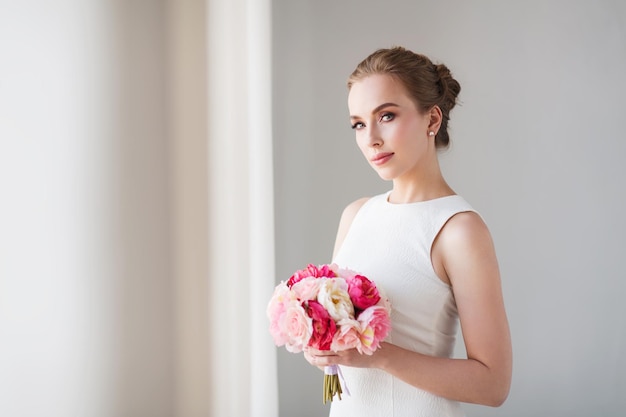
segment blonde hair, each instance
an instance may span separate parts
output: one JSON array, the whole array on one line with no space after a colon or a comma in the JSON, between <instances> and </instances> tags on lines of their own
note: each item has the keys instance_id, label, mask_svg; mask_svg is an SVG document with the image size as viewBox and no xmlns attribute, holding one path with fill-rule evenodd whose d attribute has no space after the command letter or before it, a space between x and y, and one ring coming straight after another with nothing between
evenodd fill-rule
<instances>
[{"instance_id":1,"label":"blonde hair","mask_svg":"<svg viewBox=\"0 0 626 417\"><path fill-rule=\"evenodd\" d=\"M443 64L434 64L428 57L413 52L402 47L394 47L387 49L379 49L360 62L348 79L348 90L355 83L370 75L379 74L391 76L402 84L421 112L426 112L436 105L441 109L442 115L441 126L435 137L435 143L438 148L445 148L449 146L449 135L447 130L450 112L457 102L457 98L461 89L460 84L453 78L449 69Z\"/></svg>"}]
</instances>

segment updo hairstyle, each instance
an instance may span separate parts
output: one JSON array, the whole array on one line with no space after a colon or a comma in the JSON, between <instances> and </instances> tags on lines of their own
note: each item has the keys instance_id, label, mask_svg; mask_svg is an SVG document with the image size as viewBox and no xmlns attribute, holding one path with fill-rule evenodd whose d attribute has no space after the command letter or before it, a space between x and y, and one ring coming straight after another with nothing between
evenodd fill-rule
<instances>
[{"instance_id":1,"label":"updo hairstyle","mask_svg":"<svg viewBox=\"0 0 626 417\"><path fill-rule=\"evenodd\" d=\"M360 62L349 78L347 84L349 89L358 81L375 74L390 75L403 85L419 110L424 114L437 104L442 111L442 120L440 128L435 137L435 144L437 148L447 148L449 144L449 135L447 130L450 112L457 102L457 98L461 89L460 84L453 78L449 69L443 64L435 64L425 55L417 54L402 47L395 47L388 49L379 49Z\"/></svg>"}]
</instances>

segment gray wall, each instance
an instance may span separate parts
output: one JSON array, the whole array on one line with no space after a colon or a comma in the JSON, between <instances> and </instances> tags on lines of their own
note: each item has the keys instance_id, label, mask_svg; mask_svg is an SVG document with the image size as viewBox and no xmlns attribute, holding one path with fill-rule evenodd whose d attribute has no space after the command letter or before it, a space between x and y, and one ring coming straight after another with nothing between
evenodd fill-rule
<instances>
[{"instance_id":1,"label":"gray wall","mask_svg":"<svg viewBox=\"0 0 626 417\"><path fill-rule=\"evenodd\" d=\"M274 107L277 231L277 271L280 279L309 262L329 262L337 223L343 206L358 197L376 194L392 186L378 179L359 154L348 122L345 81L354 66L374 49L399 44L424 53L448 65L462 84L461 104L451 115L452 148L441 156L444 174L452 186L479 210L489 224L497 246L514 347L514 377L509 399L501 409L466 406L468 416L618 416L626 407L626 306L622 299L626 289L621 259L626 247L626 205L624 188L626 145L623 131L626 61L626 3L618 1L531 1L527 2L449 1L428 2L402 1L312 1L274 0ZM310 368L302 357L279 350L280 411L282 416L319 416L327 413L321 403L321 372Z\"/></svg>"}]
</instances>

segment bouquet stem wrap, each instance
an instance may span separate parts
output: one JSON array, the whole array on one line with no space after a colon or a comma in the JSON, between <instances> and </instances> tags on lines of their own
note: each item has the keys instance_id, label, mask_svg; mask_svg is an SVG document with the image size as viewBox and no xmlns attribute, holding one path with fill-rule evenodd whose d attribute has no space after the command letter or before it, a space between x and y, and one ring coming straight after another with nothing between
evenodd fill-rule
<instances>
[{"instance_id":1,"label":"bouquet stem wrap","mask_svg":"<svg viewBox=\"0 0 626 417\"><path fill-rule=\"evenodd\" d=\"M323 402L325 405L328 401L332 402L335 395L339 396L339 400L341 400L342 388L339 379L339 368L336 364L331 366L326 366L324 370Z\"/></svg>"}]
</instances>

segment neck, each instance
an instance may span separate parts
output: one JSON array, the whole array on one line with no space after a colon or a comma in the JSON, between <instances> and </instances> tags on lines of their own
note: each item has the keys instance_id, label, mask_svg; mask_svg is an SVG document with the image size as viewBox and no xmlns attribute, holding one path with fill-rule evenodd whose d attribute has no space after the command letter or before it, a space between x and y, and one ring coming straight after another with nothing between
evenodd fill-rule
<instances>
[{"instance_id":1,"label":"neck","mask_svg":"<svg viewBox=\"0 0 626 417\"><path fill-rule=\"evenodd\" d=\"M401 204L424 201L455 194L451 187L447 184L442 174L436 156L429 165L423 166L419 170L415 170L393 180L393 189L389 197L389 202Z\"/></svg>"}]
</instances>

